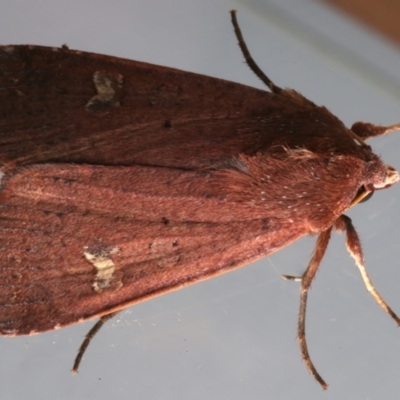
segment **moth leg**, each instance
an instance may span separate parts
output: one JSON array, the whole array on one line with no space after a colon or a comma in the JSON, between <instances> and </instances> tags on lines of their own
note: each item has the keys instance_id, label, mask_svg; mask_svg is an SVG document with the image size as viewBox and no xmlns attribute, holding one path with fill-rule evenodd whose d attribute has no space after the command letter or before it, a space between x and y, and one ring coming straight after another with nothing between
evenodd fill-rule
<instances>
[{"instance_id":1,"label":"moth leg","mask_svg":"<svg viewBox=\"0 0 400 400\"><path fill-rule=\"evenodd\" d=\"M79 348L77 356L76 356L72 370L73 373L77 373L81 362L85 352L89 345L91 341L105 323L116 315L119 312L115 312L113 313L107 314L102 316L90 330L86 335L84 340Z\"/></svg>"},{"instance_id":2,"label":"moth leg","mask_svg":"<svg viewBox=\"0 0 400 400\"><path fill-rule=\"evenodd\" d=\"M351 255L354 259L357 266L360 272L367 290L372 296L375 300L383 309L387 313L394 319L396 323L400 326L400 319L387 304L380 295L375 288L372 283L368 275L365 267L361 245L358 235L349 217L343 215L336 220L335 226L336 230L341 231L346 231L346 244L347 248Z\"/></svg>"},{"instance_id":3,"label":"moth leg","mask_svg":"<svg viewBox=\"0 0 400 400\"><path fill-rule=\"evenodd\" d=\"M317 381L321 385L323 389L327 389L328 385L319 374L314 365L309 355L306 337L305 328L306 314L308 291L315 276L326 250L330 239L332 227L321 233L318 238L317 241L313 256L306 270L302 276L298 276L282 275L283 278L288 280L301 281L301 286L300 307L298 319L298 328L297 337L298 339L303 361L304 361L308 370Z\"/></svg>"},{"instance_id":4,"label":"moth leg","mask_svg":"<svg viewBox=\"0 0 400 400\"><path fill-rule=\"evenodd\" d=\"M360 138L366 140L372 137L384 135L395 131L400 130L400 124L391 125L386 127L369 123L363 122L357 122L352 125L351 130L353 132Z\"/></svg>"},{"instance_id":5,"label":"moth leg","mask_svg":"<svg viewBox=\"0 0 400 400\"><path fill-rule=\"evenodd\" d=\"M319 374L312 361L309 354L307 345L305 329L306 312L308 291L315 276L326 250L330 239L332 228L330 228L320 234L317 241L313 256L305 272L301 278L301 286L300 307L298 321L298 332L297 334L298 338L303 361L305 362L307 368L312 375L324 389L327 389L328 385Z\"/></svg>"}]
</instances>

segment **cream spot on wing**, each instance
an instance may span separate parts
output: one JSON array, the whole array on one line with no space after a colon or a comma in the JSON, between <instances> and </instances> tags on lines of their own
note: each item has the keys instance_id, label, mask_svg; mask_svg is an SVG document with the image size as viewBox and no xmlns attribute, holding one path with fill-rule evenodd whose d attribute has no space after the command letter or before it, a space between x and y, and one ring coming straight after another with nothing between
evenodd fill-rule
<instances>
[{"instance_id":1,"label":"cream spot on wing","mask_svg":"<svg viewBox=\"0 0 400 400\"><path fill-rule=\"evenodd\" d=\"M93 250L86 249L83 253L86 259L94 266L96 270L96 274L95 279L92 285L93 289L97 292L100 292L107 289L117 289L122 287L122 282L118 279L116 280L114 275L116 270L116 266L111 257L113 255L119 252L119 248L114 248L110 250L104 249L91 249Z\"/></svg>"},{"instance_id":2,"label":"cream spot on wing","mask_svg":"<svg viewBox=\"0 0 400 400\"><path fill-rule=\"evenodd\" d=\"M117 96L117 91L122 87L123 77L121 74L115 73L108 73L104 71L96 71L93 76L93 80L97 93L90 99L86 105L87 108L89 108L119 107L120 103Z\"/></svg>"}]
</instances>

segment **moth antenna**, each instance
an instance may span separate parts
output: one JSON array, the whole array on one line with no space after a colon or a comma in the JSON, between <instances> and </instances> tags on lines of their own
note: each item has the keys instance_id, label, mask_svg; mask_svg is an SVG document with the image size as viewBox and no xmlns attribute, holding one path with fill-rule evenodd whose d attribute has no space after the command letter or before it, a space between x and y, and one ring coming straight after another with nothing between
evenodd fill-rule
<instances>
[{"instance_id":1,"label":"moth antenna","mask_svg":"<svg viewBox=\"0 0 400 400\"><path fill-rule=\"evenodd\" d=\"M283 90L272 82L259 67L254 60L251 55L248 49L241 32L236 16L236 10L230 10L231 18L235 33L238 40L238 43L242 52L246 62L250 68L263 83L268 86L271 91L276 94L280 94Z\"/></svg>"},{"instance_id":2,"label":"moth antenna","mask_svg":"<svg viewBox=\"0 0 400 400\"><path fill-rule=\"evenodd\" d=\"M81 362L84 355L91 341L105 323L116 315L119 312L113 312L115 313L110 313L102 316L90 330L86 335L84 340L81 345L76 356L72 370L73 373L77 373Z\"/></svg>"},{"instance_id":3,"label":"moth antenna","mask_svg":"<svg viewBox=\"0 0 400 400\"><path fill-rule=\"evenodd\" d=\"M339 231L346 230L346 244L347 248L351 255L354 259L357 266L360 272L366 288L378 304L382 307L384 311L392 317L400 327L400 319L393 311L383 299L377 291L371 281L368 275L365 267L361 244L357 233L354 227L350 218L344 215L343 215L336 220L335 228Z\"/></svg>"},{"instance_id":4,"label":"moth antenna","mask_svg":"<svg viewBox=\"0 0 400 400\"><path fill-rule=\"evenodd\" d=\"M306 338L305 326L308 291L315 276L326 250L330 239L332 228L330 228L320 234L317 241L313 256L306 270L301 278L301 288L300 307L298 321L298 331L297 335L302 356L302 358L308 370L321 386L324 390L328 388L328 384L324 380L318 372L313 363L309 354ZM289 277L287 278L291 279L294 277Z\"/></svg>"}]
</instances>

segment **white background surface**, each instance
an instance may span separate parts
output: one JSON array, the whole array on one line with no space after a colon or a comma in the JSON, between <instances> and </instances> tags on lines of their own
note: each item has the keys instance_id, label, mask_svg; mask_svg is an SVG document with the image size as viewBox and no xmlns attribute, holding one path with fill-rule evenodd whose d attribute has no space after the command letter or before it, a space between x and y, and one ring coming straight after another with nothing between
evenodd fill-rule
<instances>
[{"instance_id":1,"label":"white background surface","mask_svg":"<svg viewBox=\"0 0 400 400\"><path fill-rule=\"evenodd\" d=\"M309 297L307 328L309 348L317 368L331 387L324 393L309 375L302 363L296 339L299 285L281 279L280 274L301 274L309 260L316 238L303 239L274 255L237 271L133 307L106 325L90 346L78 375L74 376L69 372L78 347L92 322L32 337L0 338L0 378L1 398L8 399L286 399L397 399L400 367L400 333L395 324L374 302L365 289L358 272L345 248L343 235L334 235ZM315 102L326 106L349 126L356 120L385 124L400 122L400 57L397 49L353 21L320 4L309 1L158 0L100 1L0 0L0 42L4 44L35 44L57 46L67 43L70 48L107 54L179 68L259 87L264 87L244 63L231 27L229 10L235 8L245 38L254 57L266 74L279 86L292 87ZM348 212L362 239L367 267L377 288L394 310L400 313L400 214L399 210L400 190L398 186L375 194L371 200ZM373 148L388 163L400 169L400 136L395 135L371 141Z\"/></svg>"}]
</instances>

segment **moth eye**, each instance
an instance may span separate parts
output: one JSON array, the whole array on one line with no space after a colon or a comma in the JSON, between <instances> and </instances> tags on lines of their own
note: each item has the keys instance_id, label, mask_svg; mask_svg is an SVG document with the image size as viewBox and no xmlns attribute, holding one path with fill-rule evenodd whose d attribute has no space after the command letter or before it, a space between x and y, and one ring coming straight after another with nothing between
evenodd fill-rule
<instances>
[{"instance_id":1,"label":"moth eye","mask_svg":"<svg viewBox=\"0 0 400 400\"><path fill-rule=\"evenodd\" d=\"M373 196L374 192L372 191L371 191L360 200L359 203L362 203L367 201Z\"/></svg>"},{"instance_id":2,"label":"moth eye","mask_svg":"<svg viewBox=\"0 0 400 400\"><path fill-rule=\"evenodd\" d=\"M368 201L372 196L374 192L373 190L369 191L363 186L361 186L358 191L353 201L353 203L362 203Z\"/></svg>"}]
</instances>

